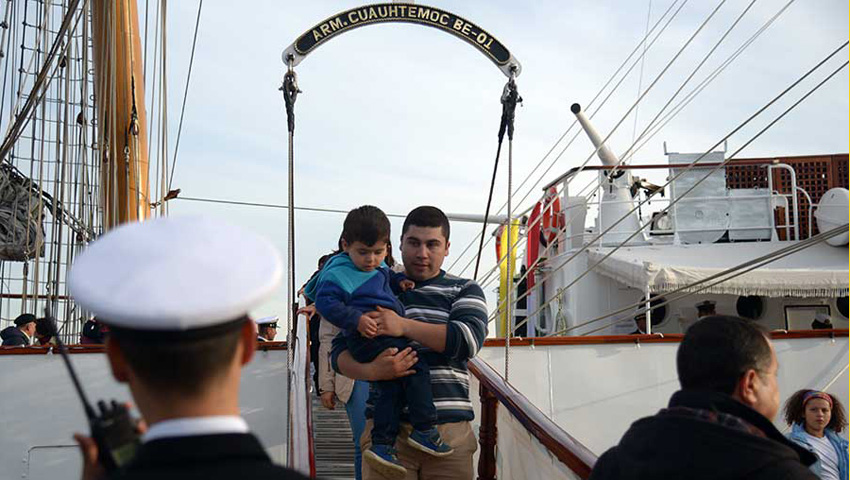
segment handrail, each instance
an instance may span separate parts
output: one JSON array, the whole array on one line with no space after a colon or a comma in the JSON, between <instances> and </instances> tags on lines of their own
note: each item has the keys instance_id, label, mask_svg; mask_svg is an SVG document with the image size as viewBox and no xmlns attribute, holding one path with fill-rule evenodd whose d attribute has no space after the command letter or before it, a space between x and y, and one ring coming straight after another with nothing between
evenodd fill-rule
<instances>
[{"instance_id":1,"label":"handrail","mask_svg":"<svg viewBox=\"0 0 850 480\"><path fill-rule=\"evenodd\" d=\"M57 345L32 345L30 346L0 346L0 356L5 355L45 355L53 352ZM72 344L66 346L68 354L105 353L105 345L101 344ZM287 350L287 342L283 341L275 341L273 342L264 342L257 345L257 350L262 351L266 351Z\"/></svg>"},{"instance_id":2,"label":"handrail","mask_svg":"<svg viewBox=\"0 0 850 480\"><path fill-rule=\"evenodd\" d=\"M680 343L684 334L657 334L621 335L572 336L524 337L511 337L510 347L529 346L585 345L592 345L618 343ZM772 340L786 339L850 337L850 329L820 329L818 330L777 330L768 332ZM487 338L484 343L484 347L504 347L505 338Z\"/></svg>"},{"instance_id":3,"label":"handrail","mask_svg":"<svg viewBox=\"0 0 850 480\"><path fill-rule=\"evenodd\" d=\"M288 444L287 466L313 478L316 472L312 424L312 408L309 384L309 330L307 326L309 319L304 315L298 315L293 311L294 324L289 335L292 343L291 356L292 360L291 369L288 373L288 419L289 431L287 436ZM296 304L292 309L298 309Z\"/></svg>"},{"instance_id":4,"label":"handrail","mask_svg":"<svg viewBox=\"0 0 850 480\"><path fill-rule=\"evenodd\" d=\"M596 455L545 415L514 387L506 382L489 364L478 358L472 358L468 364L469 372L478 379L481 410L479 441L481 448L478 467L478 480L494 480L497 474L496 469L497 422L496 413L497 402L502 404L518 422L546 448L551 454L582 479L588 479L597 459ZM642 334L575 337L549 337L511 338L511 347L603 344L622 343L677 343L682 341L684 334ZM792 339L849 337L849 329L825 329L821 330L779 330L768 333L773 340ZM504 347L504 338L490 338L485 340L485 347Z\"/></svg>"},{"instance_id":5,"label":"handrail","mask_svg":"<svg viewBox=\"0 0 850 480\"><path fill-rule=\"evenodd\" d=\"M482 451L479 460L479 480L487 480L495 478L495 460L496 430L495 399L499 402L554 456L582 479L587 479L597 459L596 455L547 417L525 397L501 377L486 362L474 357L468 364L469 371L479 380L482 405L482 415L480 437Z\"/></svg>"},{"instance_id":6,"label":"handrail","mask_svg":"<svg viewBox=\"0 0 850 480\"><path fill-rule=\"evenodd\" d=\"M669 169L670 168L687 168L691 167L700 169L722 165L722 163L707 162L694 165L690 164L639 164L631 165L627 164L616 166L597 165L580 167L574 167L545 185L542 189L544 191L566 180L574 175L583 171L590 171L611 170L615 168L619 170ZM779 163L780 159L733 159L726 164L727 167L731 166L754 165L769 165Z\"/></svg>"}]
</instances>

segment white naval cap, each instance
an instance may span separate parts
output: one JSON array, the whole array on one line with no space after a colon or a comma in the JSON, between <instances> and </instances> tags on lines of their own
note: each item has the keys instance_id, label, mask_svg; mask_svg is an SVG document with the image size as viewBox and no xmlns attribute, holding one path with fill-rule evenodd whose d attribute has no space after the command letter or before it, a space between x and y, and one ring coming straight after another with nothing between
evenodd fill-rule
<instances>
[{"instance_id":1,"label":"white naval cap","mask_svg":"<svg viewBox=\"0 0 850 480\"><path fill-rule=\"evenodd\" d=\"M279 320L279 316L275 315L271 316L269 316L261 318L255 321L258 325L265 325L276 324Z\"/></svg>"},{"instance_id":2,"label":"white naval cap","mask_svg":"<svg viewBox=\"0 0 850 480\"><path fill-rule=\"evenodd\" d=\"M99 320L111 326L132 330L180 332L213 327L239 319L275 292L282 278L283 266L280 256L270 241L252 232L216 219L204 217L174 217L129 224L116 228L94 242L77 258L69 273L68 284L72 296L81 307L96 314Z\"/></svg>"}]
</instances>

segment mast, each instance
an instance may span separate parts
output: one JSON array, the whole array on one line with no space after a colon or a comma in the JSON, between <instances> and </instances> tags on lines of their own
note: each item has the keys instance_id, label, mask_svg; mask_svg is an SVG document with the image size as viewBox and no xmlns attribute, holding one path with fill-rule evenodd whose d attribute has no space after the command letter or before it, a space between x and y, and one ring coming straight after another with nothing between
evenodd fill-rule
<instances>
[{"instance_id":1,"label":"mast","mask_svg":"<svg viewBox=\"0 0 850 480\"><path fill-rule=\"evenodd\" d=\"M101 198L104 214L103 224L107 230L123 223L145 220L150 217L149 177L144 82L136 0L116 0L107 2L92 2L92 36L95 71L95 100L99 121L97 127L101 145Z\"/></svg>"}]
</instances>

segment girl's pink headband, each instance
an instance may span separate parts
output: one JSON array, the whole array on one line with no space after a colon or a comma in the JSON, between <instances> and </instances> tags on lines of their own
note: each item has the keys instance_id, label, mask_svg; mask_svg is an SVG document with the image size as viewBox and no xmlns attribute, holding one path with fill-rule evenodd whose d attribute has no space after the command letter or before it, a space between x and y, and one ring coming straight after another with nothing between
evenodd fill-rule
<instances>
[{"instance_id":1,"label":"girl's pink headband","mask_svg":"<svg viewBox=\"0 0 850 480\"><path fill-rule=\"evenodd\" d=\"M829 394L823 392L817 391L810 391L804 395L803 400L803 406L805 407L806 403L811 400L816 398L825 400L829 405L831 410L833 406L832 399Z\"/></svg>"}]
</instances>

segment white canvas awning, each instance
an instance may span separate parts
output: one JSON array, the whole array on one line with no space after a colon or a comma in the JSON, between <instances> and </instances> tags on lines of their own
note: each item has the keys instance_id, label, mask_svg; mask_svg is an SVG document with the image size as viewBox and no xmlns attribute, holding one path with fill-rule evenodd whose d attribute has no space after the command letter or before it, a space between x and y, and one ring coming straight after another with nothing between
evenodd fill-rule
<instances>
[{"instance_id":1,"label":"white canvas awning","mask_svg":"<svg viewBox=\"0 0 850 480\"><path fill-rule=\"evenodd\" d=\"M661 293L684 287L738 265L789 246L793 242L754 242L715 244L648 246L625 247L618 250L595 268L597 272L629 286L643 290L648 287L652 293ZM744 295L810 297L835 297L848 296L848 247L834 247L823 244L818 244L711 287L702 291L706 293ZM594 264L610 252L613 248L597 247L588 250L589 264ZM692 291L716 282L719 278L686 290Z\"/></svg>"}]
</instances>

